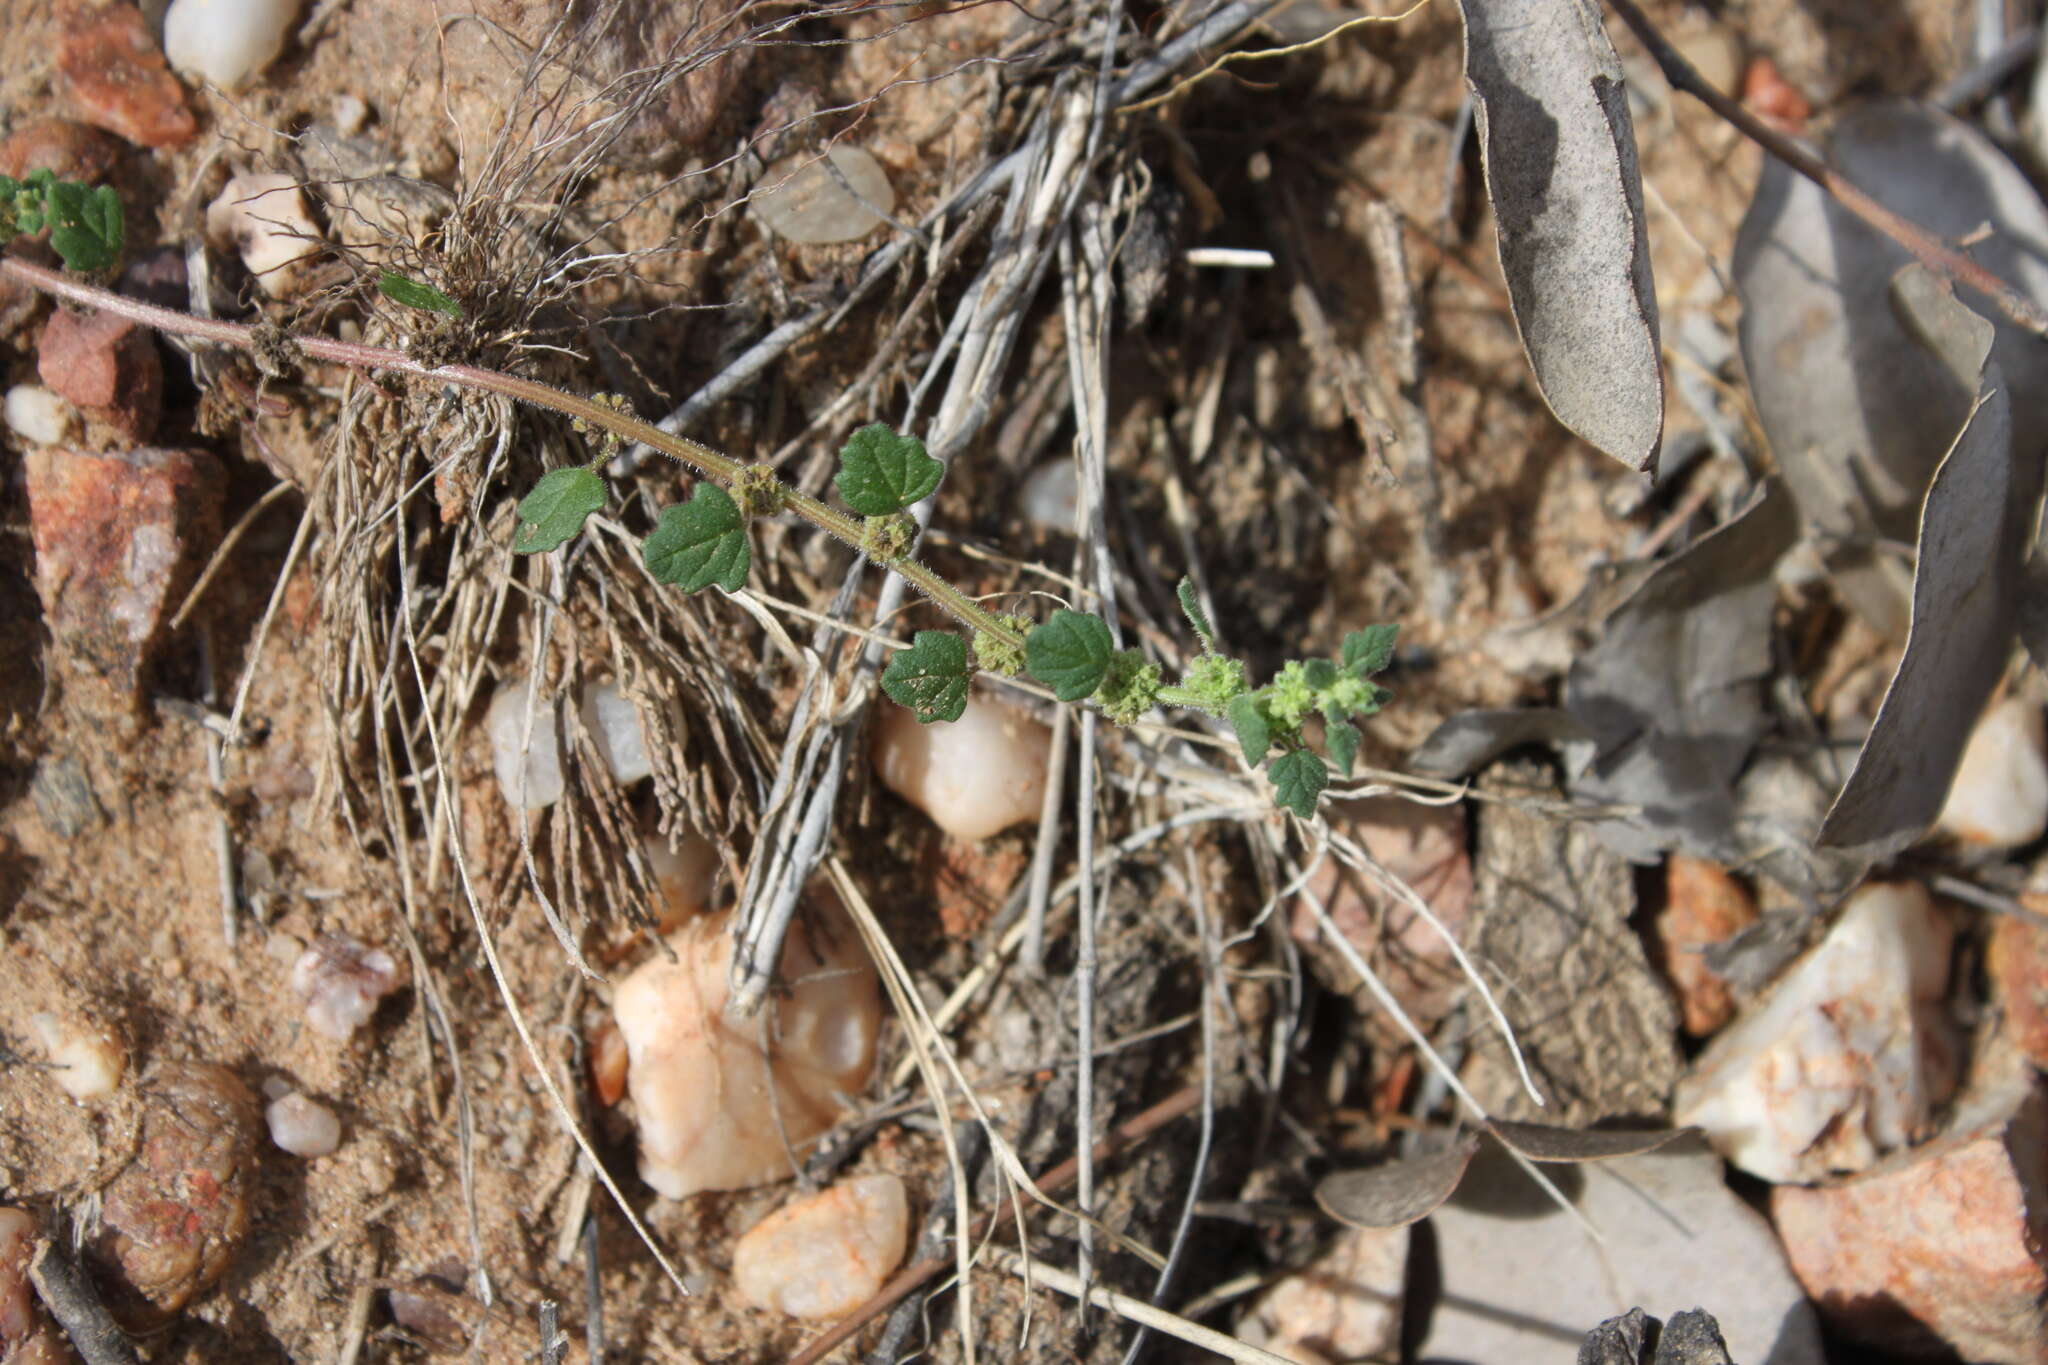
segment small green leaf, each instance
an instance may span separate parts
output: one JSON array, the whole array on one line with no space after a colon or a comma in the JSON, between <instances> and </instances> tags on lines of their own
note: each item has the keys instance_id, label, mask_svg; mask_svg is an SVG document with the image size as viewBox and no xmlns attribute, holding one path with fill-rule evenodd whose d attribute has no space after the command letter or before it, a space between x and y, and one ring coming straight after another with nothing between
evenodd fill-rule
<instances>
[{"instance_id":1,"label":"small green leaf","mask_svg":"<svg viewBox=\"0 0 2048 1365\"><path fill-rule=\"evenodd\" d=\"M686 592L696 592L714 583L731 593L745 586L750 557L744 519L731 497L718 485L700 481L687 504L665 508L655 531L644 541L643 556L647 567L658 581L679 586Z\"/></svg>"},{"instance_id":2,"label":"small green leaf","mask_svg":"<svg viewBox=\"0 0 2048 1365\"><path fill-rule=\"evenodd\" d=\"M608 492L605 483L598 475L584 468L550 470L520 503L517 510L520 522L511 545L514 553L529 554L549 552L580 533L587 516L603 507Z\"/></svg>"},{"instance_id":3,"label":"small green leaf","mask_svg":"<svg viewBox=\"0 0 2048 1365\"><path fill-rule=\"evenodd\" d=\"M378 286L381 293L404 306L424 311L433 311L457 319L463 314L460 305L451 297L432 287L391 271L383 271L379 277Z\"/></svg>"},{"instance_id":4,"label":"small green leaf","mask_svg":"<svg viewBox=\"0 0 2048 1365\"><path fill-rule=\"evenodd\" d=\"M1325 725L1326 741L1332 758L1344 776L1349 777L1360 745L1361 735L1356 726L1345 720L1328 720Z\"/></svg>"},{"instance_id":5,"label":"small green leaf","mask_svg":"<svg viewBox=\"0 0 2048 1365\"><path fill-rule=\"evenodd\" d=\"M1313 818L1318 800L1327 782L1327 773L1323 761L1311 751L1299 749L1286 752L1274 759L1268 772L1274 786L1276 804L1291 811L1304 820Z\"/></svg>"},{"instance_id":6,"label":"small green leaf","mask_svg":"<svg viewBox=\"0 0 2048 1365\"><path fill-rule=\"evenodd\" d=\"M965 711L970 674L966 641L956 634L942 631L917 631L911 648L894 654L882 675L882 688L890 698L911 711L921 724L957 721Z\"/></svg>"},{"instance_id":7,"label":"small green leaf","mask_svg":"<svg viewBox=\"0 0 2048 1365\"><path fill-rule=\"evenodd\" d=\"M1199 638L1203 641L1205 648L1213 647L1214 637L1212 628L1201 607L1195 586L1191 578L1184 576L1179 582L1176 590L1181 607Z\"/></svg>"},{"instance_id":8,"label":"small green leaf","mask_svg":"<svg viewBox=\"0 0 2048 1365\"><path fill-rule=\"evenodd\" d=\"M1242 749L1247 766L1256 768L1268 752L1271 742L1270 724L1251 693L1240 693L1228 702L1226 715L1234 730Z\"/></svg>"},{"instance_id":9,"label":"small green leaf","mask_svg":"<svg viewBox=\"0 0 2048 1365\"><path fill-rule=\"evenodd\" d=\"M1063 703L1076 702L1094 693L1104 680L1114 647L1108 625L1098 617L1062 608L1046 623L1031 630L1026 641L1027 668L1032 676L1053 689L1056 698Z\"/></svg>"},{"instance_id":10,"label":"small green leaf","mask_svg":"<svg viewBox=\"0 0 2048 1365\"><path fill-rule=\"evenodd\" d=\"M1391 663L1399 630L1396 624L1382 624L1347 633L1343 642L1343 663L1346 670L1359 677L1371 676L1383 670Z\"/></svg>"},{"instance_id":11,"label":"small green leaf","mask_svg":"<svg viewBox=\"0 0 2048 1365\"><path fill-rule=\"evenodd\" d=\"M46 223L51 229L51 244L70 269L85 272L109 269L118 262L123 237L120 201L110 187L91 188L77 183L47 181L44 185Z\"/></svg>"},{"instance_id":12,"label":"small green leaf","mask_svg":"<svg viewBox=\"0 0 2048 1365\"><path fill-rule=\"evenodd\" d=\"M941 481L945 466L927 455L923 443L915 437L900 435L884 424L874 423L855 432L842 449L840 470L834 482L847 505L863 516L873 517L898 512L929 496Z\"/></svg>"}]
</instances>

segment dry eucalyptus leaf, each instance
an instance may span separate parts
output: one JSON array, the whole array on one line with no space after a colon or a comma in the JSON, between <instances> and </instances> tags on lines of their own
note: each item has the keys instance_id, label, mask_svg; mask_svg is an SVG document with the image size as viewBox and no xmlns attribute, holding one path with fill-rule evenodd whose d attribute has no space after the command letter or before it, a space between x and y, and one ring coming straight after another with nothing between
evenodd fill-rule
<instances>
[{"instance_id":1,"label":"dry eucalyptus leaf","mask_svg":"<svg viewBox=\"0 0 2048 1365\"><path fill-rule=\"evenodd\" d=\"M2024 556L2043 477L2037 445L2016 460L2013 388L1995 358L1985 360L1975 408L1933 477L1921 516L1910 629L1904 654L1854 768L1821 828L1818 843L1875 858L1886 858L1918 840L1939 814L1969 733L2008 659L2017 622ZM1916 330L1923 336L1968 336L1969 309L1909 274L1903 278L1898 302L1928 319ZM1981 318L1976 338L1980 349L1998 353Z\"/></svg>"},{"instance_id":2,"label":"dry eucalyptus leaf","mask_svg":"<svg viewBox=\"0 0 2048 1365\"><path fill-rule=\"evenodd\" d=\"M1781 163L1767 160L1734 249L1734 277L1744 308L1740 330L1744 362L1765 432L1805 520L1830 540L1828 562L1846 601L1894 639L1904 636L1910 599L1907 575L1874 542L1912 538L1929 478L1973 405L1975 366L1961 374L1934 357L1898 314L1891 281L1911 257ZM2024 175L1980 132L1945 114L1907 101L1889 100L1859 106L1842 117L1827 137L1826 154L1847 177L1890 208L1950 238L1991 231L1971 246L1972 256L2034 300L2048 304L2048 212ZM2036 450L2048 432L2048 348L2003 318L1995 320L1995 357L2013 382L2014 426L2024 450Z\"/></svg>"},{"instance_id":3,"label":"dry eucalyptus leaf","mask_svg":"<svg viewBox=\"0 0 2048 1365\"><path fill-rule=\"evenodd\" d=\"M1650 861L1670 847L1727 860L1735 816L1734 785L1757 739L1766 728L1762 687L1772 668L1770 624L1775 595L1773 570L1798 533L1791 498L1772 480L1729 522L1665 562L1609 616L1600 639L1575 662L1566 680L1565 707L1598 741L1599 757L1571 787L1576 798L1639 806L1640 817L1595 826L1604 841L1635 861Z\"/></svg>"},{"instance_id":4,"label":"dry eucalyptus leaf","mask_svg":"<svg viewBox=\"0 0 2048 1365\"><path fill-rule=\"evenodd\" d=\"M1657 1149L1676 1138L1694 1130L1686 1128L1635 1131L1596 1129L1577 1129L1495 1119L1488 1126L1504 1145L1532 1161L1542 1163L1579 1163L1637 1155Z\"/></svg>"},{"instance_id":5,"label":"dry eucalyptus leaf","mask_svg":"<svg viewBox=\"0 0 2048 1365\"><path fill-rule=\"evenodd\" d=\"M1466 71L1497 229L1500 256L1522 342L1544 398L1563 425L1605 453L1640 471L1654 470L1664 421L1657 313L1645 232L1638 163L1621 66L1591 0L1460 0L1465 20Z\"/></svg>"},{"instance_id":6,"label":"dry eucalyptus leaf","mask_svg":"<svg viewBox=\"0 0 2048 1365\"><path fill-rule=\"evenodd\" d=\"M1467 1135L1442 1153L1389 1162L1372 1168L1335 1173L1320 1181L1315 1194L1319 1205L1327 1215L1349 1225L1362 1228L1387 1228L1407 1225L1428 1216L1446 1201L1457 1187L1479 1145L1476 1137Z\"/></svg>"}]
</instances>

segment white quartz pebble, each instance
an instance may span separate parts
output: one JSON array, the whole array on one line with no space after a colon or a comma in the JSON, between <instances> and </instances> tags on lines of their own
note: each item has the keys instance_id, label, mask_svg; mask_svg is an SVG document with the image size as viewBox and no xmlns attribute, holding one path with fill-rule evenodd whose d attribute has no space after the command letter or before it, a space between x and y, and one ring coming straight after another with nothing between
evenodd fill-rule
<instances>
[{"instance_id":1,"label":"white quartz pebble","mask_svg":"<svg viewBox=\"0 0 2048 1365\"><path fill-rule=\"evenodd\" d=\"M2048 828L2048 758L2044 758L2044 726L2040 707L2015 697L1991 705L1971 732L1936 829L1966 844L2001 849L2032 843Z\"/></svg>"},{"instance_id":2,"label":"white quartz pebble","mask_svg":"<svg viewBox=\"0 0 2048 1365\"><path fill-rule=\"evenodd\" d=\"M879 1290L904 1256L908 1223L908 1204L902 1180L890 1173L852 1177L818 1193L797 1198L743 1235L733 1250L733 1280L741 1296L754 1305L806 1319L835 1319L853 1311Z\"/></svg>"},{"instance_id":3,"label":"white quartz pebble","mask_svg":"<svg viewBox=\"0 0 2048 1365\"><path fill-rule=\"evenodd\" d=\"M346 936L324 934L300 955L291 970L290 988L305 1001L306 1022L317 1032L338 1040L347 1040L374 1012L379 1001L402 984L398 964L389 952Z\"/></svg>"},{"instance_id":4,"label":"white quartz pebble","mask_svg":"<svg viewBox=\"0 0 2048 1365\"><path fill-rule=\"evenodd\" d=\"M125 1048L103 1028L78 1019L64 1019L51 1012L39 1012L31 1016L32 1025L53 1067L49 1074L66 1093L78 1100L93 1100L111 1093L118 1087L126 1068Z\"/></svg>"},{"instance_id":5,"label":"white quartz pebble","mask_svg":"<svg viewBox=\"0 0 2048 1365\"><path fill-rule=\"evenodd\" d=\"M790 1151L827 1129L841 1113L841 1098L862 1091L872 1070L881 1017L877 979L853 929L839 913L830 940L797 922L786 940L778 974L788 988L751 1019L728 1014L728 970L733 946L729 916L699 917L668 938L676 960L657 956L618 985L612 1009L628 1055L627 1087L636 1109L642 1178L659 1193L676 1199L704 1190L737 1190L791 1176Z\"/></svg>"},{"instance_id":6,"label":"white quartz pebble","mask_svg":"<svg viewBox=\"0 0 2048 1365\"><path fill-rule=\"evenodd\" d=\"M164 55L175 70L193 81L210 83L228 92L239 90L277 58L298 15L300 0L173 0L163 18Z\"/></svg>"},{"instance_id":7,"label":"white quartz pebble","mask_svg":"<svg viewBox=\"0 0 2048 1365\"><path fill-rule=\"evenodd\" d=\"M1045 726L1008 707L970 695L960 721L921 725L908 709L892 705L880 707L871 754L875 770L885 785L921 810L948 833L963 839L983 839L1040 814L1050 751L1050 732Z\"/></svg>"},{"instance_id":8,"label":"white quartz pebble","mask_svg":"<svg viewBox=\"0 0 2048 1365\"><path fill-rule=\"evenodd\" d=\"M70 404L54 391L36 384L19 384L7 390L4 403L5 420L8 427L27 441L43 445L60 445L71 436L75 426L75 414Z\"/></svg>"},{"instance_id":9,"label":"white quartz pebble","mask_svg":"<svg viewBox=\"0 0 2048 1365\"><path fill-rule=\"evenodd\" d=\"M333 1110L297 1092L291 1092L273 1100L266 1107L265 1114L272 1142L281 1149L294 1155L309 1158L332 1154L340 1144L340 1120Z\"/></svg>"},{"instance_id":10,"label":"white quartz pebble","mask_svg":"<svg viewBox=\"0 0 2048 1365\"><path fill-rule=\"evenodd\" d=\"M283 298L297 294L311 279L306 263L322 249L319 228L310 215L300 188L290 176L271 173L253 173L234 176L207 209L206 234L218 245L233 247L261 288L272 297Z\"/></svg>"},{"instance_id":11,"label":"white quartz pebble","mask_svg":"<svg viewBox=\"0 0 2048 1365\"><path fill-rule=\"evenodd\" d=\"M644 727L636 704L622 694L614 683L592 683L583 687L581 703L581 720L614 779L623 786L652 775L653 770Z\"/></svg>"},{"instance_id":12,"label":"white quartz pebble","mask_svg":"<svg viewBox=\"0 0 2048 1365\"><path fill-rule=\"evenodd\" d=\"M822 155L808 151L785 159L766 170L750 198L752 216L775 234L803 245L823 245L854 241L872 232L894 208L895 196L882 166L869 152L841 143Z\"/></svg>"},{"instance_id":13,"label":"white quartz pebble","mask_svg":"<svg viewBox=\"0 0 2048 1365\"><path fill-rule=\"evenodd\" d=\"M1040 464L1026 479L1020 491L1020 504L1025 519L1046 532L1057 534L1072 534L1074 530L1078 498L1077 474L1073 460L1060 458Z\"/></svg>"},{"instance_id":14,"label":"white quartz pebble","mask_svg":"<svg viewBox=\"0 0 2048 1365\"><path fill-rule=\"evenodd\" d=\"M1884 1155L1921 1138L1957 1079L1959 1041L1943 1012L1952 928L1918 883L1870 884L1855 894L1820 944L1786 971L1759 1006L1719 1034L1674 1093L1674 1123L1699 1127L1730 1162L1768 1181L1808 1182L1868 1168Z\"/></svg>"},{"instance_id":15,"label":"white quartz pebble","mask_svg":"<svg viewBox=\"0 0 2048 1365\"><path fill-rule=\"evenodd\" d=\"M500 685L489 706L485 721L492 748L494 771L506 801L514 807L537 811L559 801L564 788L560 758L559 717L555 704L542 700L535 707L528 736L528 684L523 678Z\"/></svg>"}]
</instances>

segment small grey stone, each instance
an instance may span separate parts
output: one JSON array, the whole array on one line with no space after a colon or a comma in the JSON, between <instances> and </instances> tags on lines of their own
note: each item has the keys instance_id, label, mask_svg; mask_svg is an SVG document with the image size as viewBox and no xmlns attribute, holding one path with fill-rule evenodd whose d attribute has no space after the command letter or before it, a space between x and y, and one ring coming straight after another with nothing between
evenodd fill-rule
<instances>
[{"instance_id":1,"label":"small grey stone","mask_svg":"<svg viewBox=\"0 0 2048 1365\"><path fill-rule=\"evenodd\" d=\"M82 765L68 755L43 759L37 766L31 781L31 795L38 810L46 822L64 839L73 839L98 827L106 818L96 799Z\"/></svg>"}]
</instances>

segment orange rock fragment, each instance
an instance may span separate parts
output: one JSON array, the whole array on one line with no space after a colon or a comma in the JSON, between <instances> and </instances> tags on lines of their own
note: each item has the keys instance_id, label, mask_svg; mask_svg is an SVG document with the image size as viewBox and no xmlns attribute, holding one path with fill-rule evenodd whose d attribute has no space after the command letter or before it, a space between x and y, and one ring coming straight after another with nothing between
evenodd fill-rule
<instances>
[{"instance_id":1,"label":"orange rock fragment","mask_svg":"<svg viewBox=\"0 0 2048 1365\"><path fill-rule=\"evenodd\" d=\"M1749 893L1729 872L1712 862L1673 853L1666 866L1667 903L1656 919L1658 964L1679 991L1685 1032L1698 1038L1719 1030L1733 1015L1736 1006L1727 982L1710 969L1700 949L1725 941L1756 921L1759 912Z\"/></svg>"},{"instance_id":2,"label":"orange rock fragment","mask_svg":"<svg viewBox=\"0 0 2048 1365\"><path fill-rule=\"evenodd\" d=\"M83 120L141 146L160 148L179 146L195 137L198 125L186 104L184 89L171 72L142 12L132 4L117 3L101 7L79 6L67 14L57 56L60 90Z\"/></svg>"}]
</instances>

